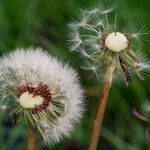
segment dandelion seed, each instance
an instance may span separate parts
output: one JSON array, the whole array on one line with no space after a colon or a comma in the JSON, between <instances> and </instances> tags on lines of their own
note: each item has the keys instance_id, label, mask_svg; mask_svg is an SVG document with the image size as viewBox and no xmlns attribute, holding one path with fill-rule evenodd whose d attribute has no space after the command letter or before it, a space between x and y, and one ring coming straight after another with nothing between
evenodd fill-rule
<instances>
[{"instance_id":1,"label":"dandelion seed","mask_svg":"<svg viewBox=\"0 0 150 150\"><path fill-rule=\"evenodd\" d=\"M1 105L0 108L0 112L2 112L6 110L7 109L7 105Z\"/></svg>"},{"instance_id":2,"label":"dandelion seed","mask_svg":"<svg viewBox=\"0 0 150 150\"><path fill-rule=\"evenodd\" d=\"M149 70L150 68L150 63L144 63L140 62L142 63L137 63L137 65L140 71L141 70L146 70L144 69Z\"/></svg>"},{"instance_id":3,"label":"dandelion seed","mask_svg":"<svg viewBox=\"0 0 150 150\"><path fill-rule=\"evenodd\" d=\"M79 84L78 79L77 73L73 69L54 58L49 55L45 52L39 48L35 49L36 50L30 49L19 49L5 56L0 59L0 73L1 77L0 82L0 97L8 97L1 101L0 110L4 112L7 111L11 116L14 115L16 116L16 123L20 123L24 119L29 126L35 133L40 133L44 140L48 143L52 144L61 140L66 134L67 137L73 129L75 121L78 121L82 115L83 109L83 98L82 94L83 92ZM3 103L8 103L8 105L3 105ZM47 136L47 132L50 133Z\"/></svg>"}]
</instances>

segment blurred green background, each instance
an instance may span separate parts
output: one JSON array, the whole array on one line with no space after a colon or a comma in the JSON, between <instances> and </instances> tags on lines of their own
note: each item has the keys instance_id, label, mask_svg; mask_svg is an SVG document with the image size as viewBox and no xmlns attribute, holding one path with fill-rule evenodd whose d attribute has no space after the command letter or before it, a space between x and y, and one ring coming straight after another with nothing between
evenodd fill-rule
<instances>
[{"instance_id":1,"label":"blurred green background","mask_svg":"<svg viewBox=\"0 0 150 150\"><path fill-rule=\"evenodd\" d=\"M89 78L92 72L85 71L80 69L80 65L81 61L79 57L69 51L66 40L67 30L67 23L71 21L71 19L77 16L79 8L87 8L91 6L94 1L90 0L0 0L0 53L1 55L20 47L42 47L58 58L71 63L78 71L81 77L82 86L84 86L87 92L86 95L87 97L85 102L87 110L82 119L81 124L77 125L74 131L69 139L65 139L60 143L55 145L50 149L59 150L82 150L86 149L96 108L98 96L98 91L100 90L101 84L97 82L94 78ZM113 87L109 97L108 103L105 115L103 127L101 135L101 139L98 146L98 149L103 150L149 150L150 148L145 138L145 129L149 125L141 122L134 117L131 112L132 105L140 108L141 103L145 100L150 100L150 77L147 72L145 75L146 81L141 81L135 80L128 88L122 84L116 85ZM11 120L6 120L1 114L0 139L0 150L22 150L26 149L27 128L22 124L13 127ZM119 5L118 14L120 21L124 24L134 20L138 20L143 22L149 33L150 27L150 0L118 0ZM147 35L147 40L143 48L143 52L146 54L147 58L150 58L150 49L149 38ZM47 150L51 148L45 146L39 138L37 144L37 150Z\"/></svg>"}]
</instances>

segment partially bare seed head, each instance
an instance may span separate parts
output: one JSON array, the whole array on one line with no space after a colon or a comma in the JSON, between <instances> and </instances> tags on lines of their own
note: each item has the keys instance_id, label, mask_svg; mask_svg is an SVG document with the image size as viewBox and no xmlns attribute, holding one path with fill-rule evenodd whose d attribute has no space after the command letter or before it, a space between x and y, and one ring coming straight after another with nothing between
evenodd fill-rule
<instances>
[{"instance_id":1,"label":"partially bare seed head","mask_svg":"<svg viewBox=\"0 0 150 150\"><path fill-rule=\"evenodd\" d=\"M106 38L105 43L106 47L114 52L119 52L127 48L128 46L128 41L125 35L119 32L113 32L109 34Z\"/></svg>"}]
</instances>

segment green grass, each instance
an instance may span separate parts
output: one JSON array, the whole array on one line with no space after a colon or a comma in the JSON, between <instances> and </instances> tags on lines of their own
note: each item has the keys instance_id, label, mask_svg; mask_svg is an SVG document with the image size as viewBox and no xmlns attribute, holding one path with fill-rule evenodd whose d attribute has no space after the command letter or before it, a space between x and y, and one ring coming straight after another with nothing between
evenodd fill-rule
<instances>
[{"instance_id":1,"label":"green grass","mask_svg":"<svg viewBox=\"0 0 150 150\"><path fill-rule=\"evenodd\" d=\"M0 54L2 55L19 47L42 47L47 50L50 54L70 63L78 70L82 80L82 84L85 88L92 89L93 94L86 99L86 106L87 110L85 113L80 125L77 125L70 139L66 139L59 144L56 144L52 149L60 150L65 149L80 149L82 150L86 148L92 125L94 115L96 110L98 91L102 84L96 82L93 78L89 79L90 74L91 72L81 70L80 67L81 59L76 55L69 52L66 41L67 28L67 24L73 17L77 17L79 7L89 7L93 4L91 0L44 0L32 0L28 1L22 0L8 0L4 1L0 0ZM131 108L133 105L139 108L141 103L145 100L150 100L150 85L149 87L150 79L148 72L145 75L146 81L134 81L127 89L123 84L114 86L110 94L104 120L104 127L102 131L101 138L98 149L103 150L148 150L150 147L147 142L144 135L146 125L134 118L131 112ZM119 12L118 10L120 24L124 24L138 20L143 22L149 33L150 27L150 21L149 17L150 11L149 7L150 5L150 0L132 0L128 1L119 1ZM7 121L5 119L1 119L0 134L0 150L18 150L26 148L26 144L27 128L23 124L15 126L11 123L11 120ZM149 38L147 35L147 40L142 51L146 54L149 59L150 56L150 49ZM37 149L41 150L48 149L40 140L37 145Z\"/></svg>"}]
</instances>

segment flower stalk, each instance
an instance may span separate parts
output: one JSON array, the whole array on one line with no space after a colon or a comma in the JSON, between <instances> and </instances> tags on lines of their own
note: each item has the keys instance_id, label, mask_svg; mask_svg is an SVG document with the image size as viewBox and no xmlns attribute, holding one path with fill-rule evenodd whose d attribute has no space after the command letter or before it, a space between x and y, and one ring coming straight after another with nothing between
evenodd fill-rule
<instances>
[{"instance_id":1,"label":"flower stalk","mask_svg":"<svg viewBox=\"0 0 150 150\"><path fill-rule=\"evenodd\" d=\"M36 135L34 131L31 127L29 127L28 136L28 149L26 150L35 150L36 139Z\"/></svg>"},{"instance_id":2,"label":"flower stalk","mask_svg":"<svg viewBox=\"0 0 150 150\"><path fill-rule=\"evenodd\" d=\"M107 98L111 87L111 82L113 77L113 73L115 69L115 67L113 66L109 66L111 67L108 67L105 75L103 84L100 94L99 98L99 102L95 117L93 126L89 142L88 150L96 150L99 138L100 132L102 126L105 110L107 102Z\"/></svg>"}]
</instances>

